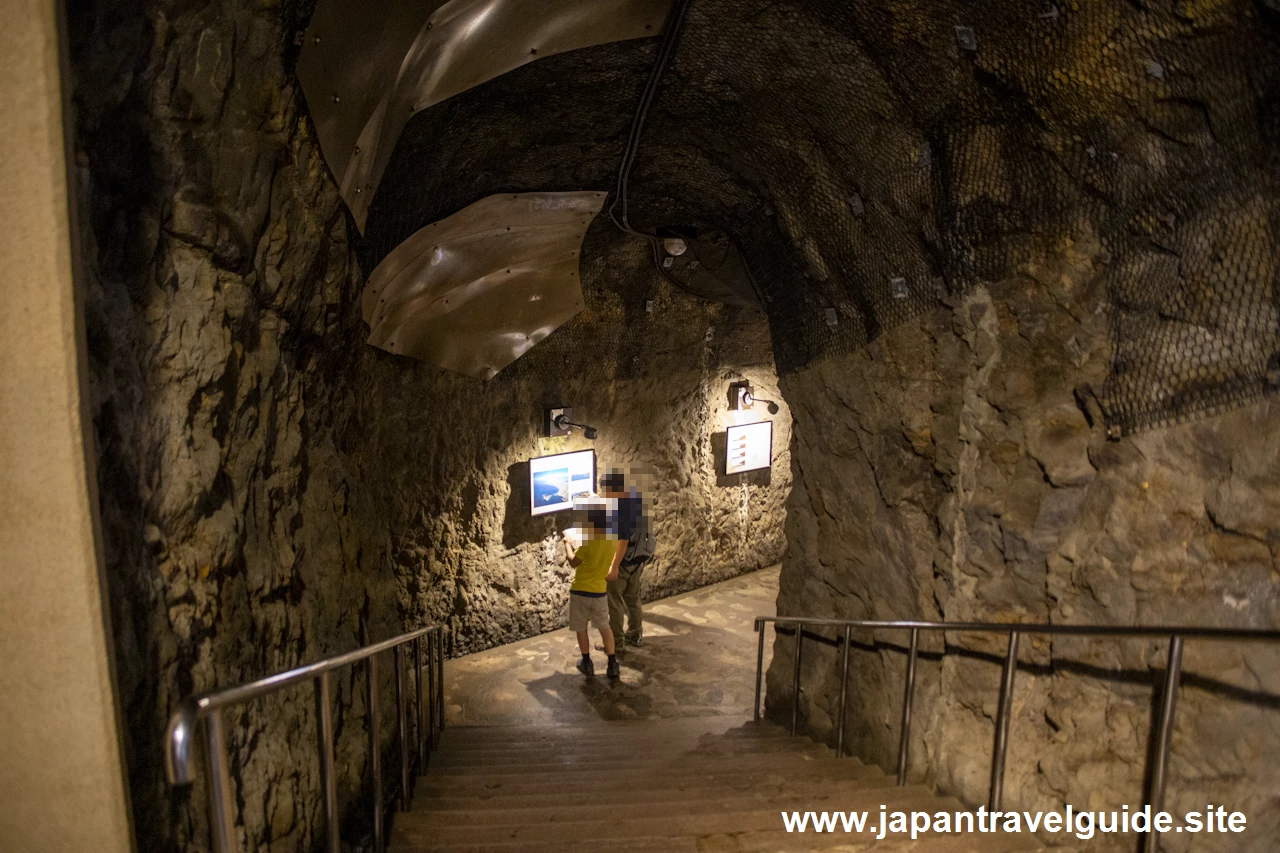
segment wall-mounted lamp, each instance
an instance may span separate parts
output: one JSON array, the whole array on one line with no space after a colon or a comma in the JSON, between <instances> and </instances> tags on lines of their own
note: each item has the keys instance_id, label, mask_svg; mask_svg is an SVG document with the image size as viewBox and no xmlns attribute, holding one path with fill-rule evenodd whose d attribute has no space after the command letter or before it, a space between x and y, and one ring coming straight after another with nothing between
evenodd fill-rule
<instances>
[{"instance_id":1,"label":"wall-mounted lamp","mask_svg":"<svg viewBox=\"0 0 1280 853\"><path fill-rule=\"evenodd\" d=\"M780 407L776 402L755 397L754 388L748 382L737 382L730 385L729 390L730 410L751 410L756 402L766 403L769 414L778 414Z\"/></svg>"},{"instance_id":2,"label":"wall-mounted lamp","mask_svg":"<svg viewBox=\"0 0 1280 853\"><path fill-rule=\"evenodd\" d=\"M570 435L574 427L581 429L586 439L595 440L598 436L598 431L593 427L572 421L572 409L567 407L545 409L544 431L546 437L558 437Z\"/></svg>"}]
</instances>

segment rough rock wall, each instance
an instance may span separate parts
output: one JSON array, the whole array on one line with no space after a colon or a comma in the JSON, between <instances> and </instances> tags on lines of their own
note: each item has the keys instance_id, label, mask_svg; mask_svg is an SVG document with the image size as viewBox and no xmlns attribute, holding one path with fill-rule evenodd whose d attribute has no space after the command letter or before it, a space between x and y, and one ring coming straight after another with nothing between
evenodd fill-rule
<instances>
[{"instance_id":1,"label":"rough rock wall","mask_svg":"<svg viewBox=\"0 0 1280 853\"><path fill-rule=\"evenodd\" d=\"M1223 410L1280 389L1276 247L1271 236L1279 230L1280 18L1259 0L1023 0L894 0L890 2L694 0L646 125L630 185L631 221L641 228L677 222L726 231L740 244L768 305L777 362L782 373L864 346L880 333L935 305L937 292L960 294L981 281L1001 281L1063 234L1090 229L1117 259L1111 284L1113 372L1098 394L1109 424L1127 432Z\"/></svg>"},{"instance_id":2,"label":"rough rock wall","mask_svg":"<svg viewBox=\"0 0 1280 853\"><path fill-rule=\"evenodd\" d=\"M363 279L349 244L349 225L286 65L292 24L306 17L297 5L141 1L70 8L77 131L77 173L89 283L89 357L103 524L134 813L140 850L197 850L208 845L207 797L202 783L174 791L164 782L161 744L165 721L177 702L193 692L261 676L435 619L451 621L460 651L515 639L563 623L568 572L551 541L557 518L535 524L528 517L524 459L581 443L538 440L542 407L565 402L600 429L600 465L651 465L656 475L659 548L649 594L669 594L777 562L781 555L783 506L789 484L787 414L777 416L775 470L727 482L721 476L728 381L746 377L777 400L765 319L692 301L654 282L643 247L612 236L599 222L583 277L589 310L488 385L366 348L358 301ZM243 849L308 849L322 827L312 694L304 688L249 707L229 717ZM364 834L364 675L358 670L337 679L338 765L348 841ZM646 279L624 300L619 269Z\"/></svg>"},{"instance_id":3,"label":"rough rock wall","mask_svg":"<svg viewBox=\"0 0 1280 853\"><path fill-rule=\"evenodd\" d=\"M864 352L825 361L782 380L794 417L794 488L790 501L778 613L819 617L1127 624L1179 624L1272 628L1280 622L1280 403L1270 400L1203 422L1107 441L1090 388L1105 380L1109 366L1105 283L1110 259L1091 235L1082 233L1002 282L986 284L885 335ZM1027 639L1023 642L1005 787L1005 805L1016 808L1113 808L1143 802L1143 775L1167 642ZM1280 812L1271 793L1280 781L1280 657L1273 648L1189 642L1170 767L1168 807L1178 815L1214 802L1249 815L1248 836L1167 835L1164 850L1271 850L1280 829ZM952 635L923 640L911 758L912 780L931 780L975 806L986 801L1003 639ZM852 752L890 768L896 766L906 638L885 634L853 650L847 722ZM835 647L807 642L801 710L812 731L834 740L839 685ZM781 638L769 677L770 713L790 714L792 637ZM1132 840L1094 838L1084 849L1124 849Z\"/></svg>"},{"instance_id":4,"label":"rough rock wall","mask_svg":"<svg viewBox=\"0 0 1280 853\"><path fill-rule=\"evenodd\" d=\"M778 563L784 549L785 503L791 484L789 412L778 391L765 317L758 313L694 300L655 278L644 243L624 237L602 218L592 225L584 245L582 271L586 309L487 384L365 347L360 382L362 476L385 490L394 561L405 613L451 623L458 651L476 650L565 625L570 570L556 539L569 514L530 517L527 460L544 454L595 448L598 468L646 469L658 551L646 575L646 596L652 600ZM773 469L728 477L724 475L726 426L769 419L775 424ZM541 438L544 408L571 405L576 420L598 428L598 439L588 442L578 430L566 438ZM728 412L730 382L751 380L760 399L778 401L780 413L769 415L762 402L749 412Z\"/></svg>"},{"instance_id":5,"label":"rough rock wall","mask_svg":"<svg viewBox=\"0 0 1280 853\"><path fill-rule=\"evenodd\" d=\"M411 378L398 384L381 383L379 404L399 412L394 421L379 423L368 438L377 457L398 462L392 471L394 559L407 612L450 621L460 651L473 651L565 625L571 571L557 537L569 520L569 513L531 517L527 460L538 455L594 448L600 473L609 467L651 470L650 504L657 543L655 559L646 572L645 597L654 600L778 563L784 549L785 500L790 489L789 422L785 410L774 417L774 469L724 477L725 426L770 417L727 412L729 382L749 378L761 396L778 398L770 364L735 368L695 363L662 377L623 379L607 384L578 379L496 378L488 386L426 368L409 369ZM600 430L598 439L541 437L543 408L571 404L576 417ZM448 419L432 405L414 405L417 400L448 400ZM379 364L386 373L406 371L402 363Z\"/></svg>"},{"instance_id":6,"label":"rough rock wall","mask_svg":"<svg viewBox=\"0 0 1280 853\"><path fill-rule=\"evenodd\" d=\"M141 850L203 849L208 835L204 785L173 791L164 782L161 744L165 721L176 702L193 692L256 677L396 633L395 585L371 491L354 479L337 443L351 425L356 399L343 380L347 351L330 343L357 334L359 280L347 245L345 216L282 63L280 14L271 4L132 2L73 5L70 11L77 128L77 171L87 267L89 357L110 598L136 829ZM302 688L230 714L233 763L246 830L242 849L300 849L309 843L321 814L312 693ZM364 763L362 674L355 692L349 676L338 679L339 763L345 796L358 792Z\"/></svg>"}]
</instances>

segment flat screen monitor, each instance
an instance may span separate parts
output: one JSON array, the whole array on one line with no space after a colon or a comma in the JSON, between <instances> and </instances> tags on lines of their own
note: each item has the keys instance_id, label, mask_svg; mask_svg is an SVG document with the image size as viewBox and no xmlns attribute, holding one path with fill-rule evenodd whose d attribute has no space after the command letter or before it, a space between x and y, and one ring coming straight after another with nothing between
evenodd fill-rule
<instances>
[{"instance_id":1,"label":"flat screen monitor","mask_svg":"<svg viewBox=\"0 0 1280 853\"><path fill-rule=\"evenodd\" d=\"M772 421L767 421L744 425L727 427L726 475L770 468L772 459Z\"/></svg>"},{"instance_id":2,"label":"flat screen monitor","mask_svg":"<svg viewBox=\"0 0 1280 853\"><path fill-rule=\"evenodd\" d=\"M572 509L574 501L591 497L594 493L596 472L594 449L535 458L530 460L531 514L535 516Z\"/></svg>"}]
</instances>

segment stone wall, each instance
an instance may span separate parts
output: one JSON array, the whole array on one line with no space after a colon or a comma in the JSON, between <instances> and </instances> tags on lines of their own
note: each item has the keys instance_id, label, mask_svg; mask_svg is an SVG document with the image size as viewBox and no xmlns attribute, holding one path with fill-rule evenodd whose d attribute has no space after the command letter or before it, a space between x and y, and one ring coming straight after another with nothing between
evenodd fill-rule
<instances>
[{"instance_id":1,"label":"stone wall","mask_svg":"<svg viewBox=\"0 0 1280 853\"><path fill-rule=\"evenodd\" d=\"M195 692L255 678L435 620L448 620L461 652L563 625L569 572L552 538L563 517L528 518L526 460L532 456L589 444L538 439L543 406L564 403L599 430L600 464L652 467L659 546L649 596L670 594L777 562L781 555L783 507L789 485L787 413L777 415L775 469L729 481L722 477L728 382L744 377L777 400L765 318L697 302L655 281L645 247L596 222L582 274L589 310L488 384L367 348L358 302L364 279L351 246L357 239L319 150L287 59L293 43L276 4L137 2L77 5L70 10L77 149L76 169L88 282L88 355L104 539L134 817L140 850L199 850L208 845L207 798L203 783L175 791L163 780L162 734L175 703ZM306 849L322 827L312 694L304 688L251 705L228 716L243 849ZM357 669L336 680L339 783L347 840L359 840L368 828L363 673ZM621 269L644 279L622 298Z\"/></svg>"},{"instance_id":2,"label":"stone wall","mask_svg":"<svg viewBox=\"0 0 1280 853\"><path fill-rule=\"evenodd\" d=\"M401 624L373 493L356 480L336 442L357 409L343 375L350 354L330 341L357 333L359 277L348 246L346 217L282 63L280 10L231 4L138 3L79 5L70 12L77 133L77 178L88 285L89 362L102 520L138 849L200 849L208 842L204 785L174 791L164 783L161 747L166 718L177 702L192 693L253 678L394 634ZM229 715L233 766L244 811L244 849L302 847L321 818L312 693L302 688ZM344 725L337 745L345 800L357 795L364 763L363 726ZM364 713L362 674L347 673L336 683L338 720Z\"/></svg>"},{"instance_id":3,"label":"stone wall","mask_svg":"<svg viewBox=\"0 0 1280 853\"><path fill-rule=\"evenodd\" d=\"M751 380L761 398L779 399L771 365L729 367L701 364L695 351L685 369L660 377L644 376L603 382L498 376L487 385L395 359L379 359L378 405L395 417L369 418L367 455L397 463L384 470L392 504L392 552L406 611L451 622L460 650L476 650L563 626L567 621L568 587L572 572L558 544L558 532L570 521L568 513L531 517L527 460L538 455L595 448L600 472L610 467L651 471L647 490L657 543L655 558L646 574L646 600L671 595L778 563L784 549L784 504L790 488L789 420L785 409L777 415L728 411L728 385L735 380ZM724 477L725 427L772 418L775 454L773 470ZM588 441L576 430L570 438L542 438L543 408L571 404L576 418L599 429L597 441ZM418 403L423 400L448 401L446 410Z\"/></svg>"},{"instance_id":4,"label":"stone wall","mask_svg":"<svg viewBox=\"0 0 1280 853\"><path fill-rule=\"evenodd\" d=\"M1087 232L1068 239L1006 281L984 284L884 336L864 352L825 361L782 380L794 417L794 488L790 501L778 613L819 617L1121 624L1176 624L1273 628L1280 623L1280 402L1274 399L1199 422L1107 441L1093 393L1110 369L1105 285L1110 259ZM1168 642L1027 639L1023 641L1003 802L1013 808L1114 808L1143 802L1143 775ZM1274 796L1280 762L1279 654L1268 647L1189 642L1170 767L1168 807L1178 815L1214 802L1247 813L1251 832L1241 837L1168 835L1163 850L1270 850L1280 825ZM973 634L923 640L909 766L912 780L932 782L975 806L986 802L1004 639ZM906 636L860 637L852 655L847 723L851 751L890 770L896 766ZM814 733L834 741L839 684L835 647L814 641L806 646L801 715ZM793 638L782 637L769 676L769 713L789 714ZM1131 840L1096 838L1083 849L1125 849Z\"/></svg>"}]
</instances>

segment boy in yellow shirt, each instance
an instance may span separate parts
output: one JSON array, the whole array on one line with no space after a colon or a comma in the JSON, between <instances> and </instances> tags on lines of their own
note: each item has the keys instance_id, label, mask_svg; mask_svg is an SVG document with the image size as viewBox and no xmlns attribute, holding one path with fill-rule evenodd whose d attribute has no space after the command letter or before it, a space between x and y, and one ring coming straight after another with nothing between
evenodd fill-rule
<instances>
[{"instance_id":1,"label":"boy in yellow shirt","mask_svg":"<svg viewBox=\"0 0 1280 853\"><path fill-rule=\"evenodd\" d=\"M612 679L620 678L620 670L615 651L615 641L610 625L607 597L607 582L617 578L619 564L627 543L606 535L607 519L605 509L590 509L586 514L583 543L575 550L566 533L563 541L567 560L576 569L570 592L569 628L576 633L582 657L576 668L586 676L594 676L594 664L590 655L588 624L594 624L600 634L604 650L608 656L607 676Z\"/></svg>"}]
</instances>

